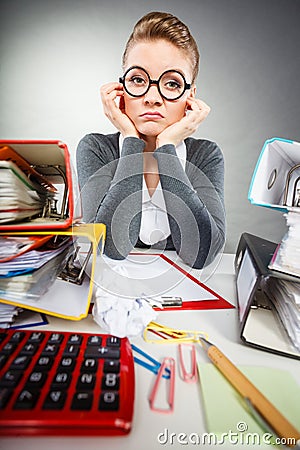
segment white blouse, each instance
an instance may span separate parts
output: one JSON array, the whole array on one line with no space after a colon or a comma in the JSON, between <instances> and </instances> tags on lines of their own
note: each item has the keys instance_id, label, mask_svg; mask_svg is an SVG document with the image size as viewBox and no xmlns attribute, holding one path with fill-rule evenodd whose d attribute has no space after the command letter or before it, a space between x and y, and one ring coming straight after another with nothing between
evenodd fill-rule
<instances>
[{"instance_id":1,"label":"white blouse","mask_svg":"<svg viewBox=\"0 0 300 450\"><path fill-rule=\"evenodd\" d=\"M139 237L142 242L147 245L152 245L167 238L170 234L170 230L166 208L166 207L160 180L151 198L144 178L143 176L142 199L142 212L140 232ZM176 152L184 170L185 170L186 160L186 147L184 142L181 142L176 148ZM119 149L122 149L123 141L122 135L120 133L119 142Z\"/></svg>"}]
</instances>

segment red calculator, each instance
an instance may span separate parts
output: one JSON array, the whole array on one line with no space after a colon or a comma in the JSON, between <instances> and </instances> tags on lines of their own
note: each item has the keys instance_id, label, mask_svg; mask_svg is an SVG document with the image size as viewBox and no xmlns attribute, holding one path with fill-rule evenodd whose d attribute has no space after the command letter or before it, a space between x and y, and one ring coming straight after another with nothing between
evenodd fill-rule
<instances>
[{"instance_id":1,"label":"red calculator","mask_svg":"<svg viewBox=\"0 0 300 450\"><path fill-rule=\"evenodd\" d=\"M6 330L0 329L0 435L12 436L21 435L118 435L127 434L131 430L134 406L135 381L134 374L134 364L131 346L127 338L118 338L111 335L32 330Z\"/></svg>"}]
</instances>

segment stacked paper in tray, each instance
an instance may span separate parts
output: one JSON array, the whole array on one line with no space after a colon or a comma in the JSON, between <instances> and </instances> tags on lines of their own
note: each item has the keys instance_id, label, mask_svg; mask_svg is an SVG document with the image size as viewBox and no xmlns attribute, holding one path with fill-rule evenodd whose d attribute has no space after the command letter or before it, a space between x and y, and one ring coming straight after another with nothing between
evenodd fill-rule
<instances>
[{"instance_id":1,"label":"stacked paper in tray","mask_svg":"<svg viewBox=\"0 0 300 450\"><path fill-rule=\"evenodd\" d=\"M24 309L16 321L24 323L23 317L35 311L77 321L87 316L93 291L92 279L94 275L97 252L102 253L105 239L105 226L101 224L80 224L81 214L81 202L78 184L68 148L61 140L5 140L1 139L0 144L0 236L3 240L3 246L0 245L0 268L5 270L0 277L0 304L12 305ZM67 246L58 248L57 253L55 248L42 249L40 245L43 239L50 239L47 245L66 237L72 242ZM10 317L8 311L14 311L9 307L3 314L3 319L8 316L8 322L0 321L0 329L3 323L9 323ZM49 261L44 258L49 250L52 257ZM82 244L87 252L79 253ZM89 270L89 279L85 274Z\"/></svg>"},{"instance_id":2,"label":"stacked paper in tray","mask_svg":"<svg viewBox=\"0 0 300 450\"><path fill-rule=\"evenodd\" d=\"M71 156L66 144L58 140L0 140L0 227L1 231L13 232L17 230L21 231L64 230L72 226L75 222L79 222L82 216L80 194L76 176L71 160Z\"/></svg>"},{"instance_id":3,"label":"stacked paper in tray","mask_svg":"<svg viewBox=\"0 0 300 450\"><path fill-rule=\"evenodd\" d=\"M249 189L248 198L252 204L271 208L285 214L288 230L282 240L278 245L268 267L272 271L276 271L278 275L270 280L269 290L274 307L292 343L300 350L300 143L291 140L280 138L272 138L265 142L254 171Z\"/></svg>"},{"instance_id":4,"label":"stacked paper in tray","mask_svg":"<svg viewBox=\"0 0 300 450\"><path fill-rule=\"evenodd\" d=\"M13 161L0 161L0 223L5 223L35 216L42 213L42 211L47 202L47 198L53 196L53 193L40 184L31 181L19 167Z\"/></svg>"},{"instance_id":5,"label":"stacked paper in tray","mask_svg":"<svg viewBox=\"0 0 300 450\"><path fill-rule=\"evenodd\" d=\"M19 256L12 257L7 256L0 261L0 298L6 300L12 300L29 299L38 300L49 288L55 279L62 270L68 259L74 252L73 239L69 237L65 237L63 242L58 242L57 237L53 237L45 244L41 238L43 245L37 249L29 250L23 253L21 249ZM3 243L2 251L7 244L7 237L4 236L0 238L0 248ZM29 239L25 236L26 246Z\"/></svg>"},{"instance_id":6,"label":"stacked paper in tray","mask_svg":"<svg viewBox=\"0 0 300 450\"><path fill-rule=\"evenodd\" d=\"M270 285L270 292L272 297L272 301L275 307L280 319L286 330L286 331L294 345L300 350L300 212L289 211L286 216L288 231L278 246L269 265L269 269L297 277L299 277L299 282L288 281L281 279L273 279Z\"/></svg>"},{"instance_id":7,"label":"stacked paper in tray","mask_svg":"<svg viewBox=\"0 0 300 450\"><path fill-rule=\"evenodd\" d=\"M22 310L21 308L11 305L5 304L1 304L0 302L0 328L5 329L10 328L14 323L14 322L18 315Z\"/></svg>"},{"instance_id":8,"label":"stacked paper in tray","mask_svg":"<svg viewBox=\"0 0 300 450\"><path fill-rule=\"evenodd\" d=\"M296 212L290 211L286 216L288 231L278 246L269 266L270 269L275 270L297 276L299 276L299 284L300 282L300 211Z\"/></svg>"},{"instance_id":9,"label":"stacked paper in tray","mask_svg":"<svg viewBox=\"0 0 300 450\"><path fill-rule=\"evenodd\" d=\"M282 279L270 278L268 282L269 293L273 304L275 307L279 317L290 339L296 348L300 351L300 283L296 283L288 281Z\"/></svg>"}]
</instances>

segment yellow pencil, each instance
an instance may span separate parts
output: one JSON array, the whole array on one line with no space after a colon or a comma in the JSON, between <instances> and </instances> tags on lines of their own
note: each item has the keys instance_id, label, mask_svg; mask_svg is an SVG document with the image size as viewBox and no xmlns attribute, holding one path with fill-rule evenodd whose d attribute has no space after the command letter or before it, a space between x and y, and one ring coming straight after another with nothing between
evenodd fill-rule
<instances>
[{"instance_id":1,"label":"yellow pencil","mask_svg":"<svg viewBox=\"0 0 300 450\"><path fill-rule=\"evenodd\" d=\"M300 443L300 433L281 413L255 386L217 347L202 337L199 337L201 343L208 356L213 363L245 400L249 402L255 410L278 437L286 439L287 445L291 447L295 447L297 442Z\"/></svg>"}]
</instances>

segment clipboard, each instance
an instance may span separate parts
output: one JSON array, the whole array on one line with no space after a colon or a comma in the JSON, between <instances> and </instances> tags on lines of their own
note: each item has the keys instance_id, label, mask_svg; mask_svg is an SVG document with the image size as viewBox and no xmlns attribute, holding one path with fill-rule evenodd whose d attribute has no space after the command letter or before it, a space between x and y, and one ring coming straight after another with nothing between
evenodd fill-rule
<instances>
[{"instance_id":1,"label":"clipboard","mask_svg":"<svg viewBox=\"0 0 300 450\"><path fill-rule=\"evenodd\" d=\"M60 279L56 279L48 291L38 300L27 300L17 301L2 299L0 297L0 302L20 307L34 311L66 319L78 321L86 317L88 314L93 291L93 282L95 278L97 254L102 254L105 240L105 224L78 224L63 230L31 231L18 232L16 231L8 233L10 236L19 235L35 235L76 236L78 244L84 251L81 263L81 268L85 273L82 284L78 284L76 279L70 280L73 275L71 267L67 267ZM8 235L1 231L0 235Z\"/></svg>"},{"instance_id":2,"label":"clipboard","mask_svg":"<svg viewBox=\"0 0 300 450\"><path fill-rule=\"evenodd\" d=\"M238 305L240 332L240 337L243 343L259 349L284 356L300 359L300 353L292 344L282 324L265 287L265 281L269 278L283 279L288 281L299 282L299 278L270 270L268 265L277 247L277 244L254 235L247 233L242 233L237 249L235 260L236 285Z\"/></svg>"},{"instance_id":3,"label":"clipboard","mask_svg":"<svg viewBox=\"0 0 300 450\"><path fill-rule=\"evenodd\" d=\"M74 223L78 223L82 215L81 204L78 184L75 170L72 165L69 151L66 144L58 140L0 140L0 157L2 161L12 161L19 167L21 166L26 175L36 179L43 185L55 192L54 198L46 205L41 213L29 219L21 220L14 222L2 223L0 226L0 231L29 230L42 230L49 229L53 230L66 229Z\"/></svg>"},{"instance_id":4,"label":"clipboard","mask_svg":"<svg viewBox=\"0 0 300 450\"><path fill-rule=\"evenodd\" d=\"M300 143L286 139L275 137L265 141L256 165L249 188L248 197L249 201L255 205L271 208L282 212L295 211L299 211L300 201Z\"/></svg>"},{"instance_id":5,"label":"clipboard","mask_svg":"<svg viewBox=\"0 0 300 450\"><path fill-rule=\"evenodd\" d=\"M201 288L207 292L208 296L212 295L215 298L211 300L201 300L197 301L197 299L190 301L183 301L182 306L178 307L170 307L163 309L167 311L174 310L193 310L222 309L229 309L236 308L219 294L207 286L185 270L179 266L171 260L165 255L161 253L160 257L166 262L171 265L180 272L191 281Z\"/></svg>"},{"instance_id":6,"label":"clipboard","mask_svg":"<svg viewBox=\"0 0 300 450\"><path fill-rule=\"evenodd\" d=\"M125 260L115 261L103 255L98 261L99 277L97 281L103 290L108 292L116 298L138 298L142 295L153 299L167 297L181 297L182 301L181 306L168 306L158 310L162 312L176 310L227 309L234 308L234 306L195 277L186 270L181 267L164 254L160 253L151 253L131 252Z\"/></svg>"}]
</instances>

